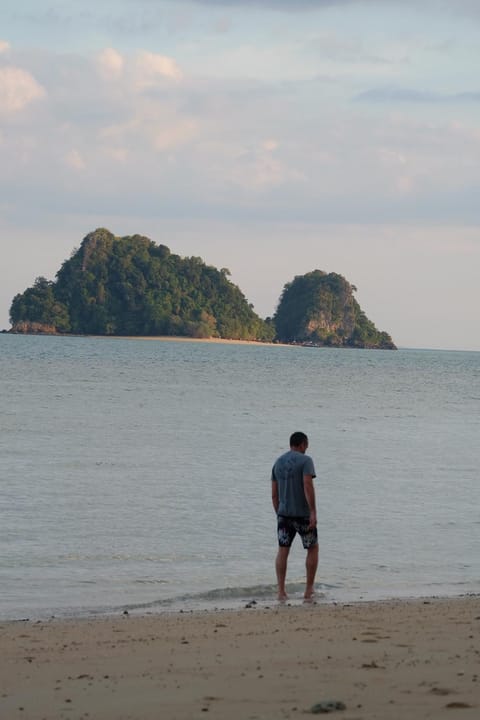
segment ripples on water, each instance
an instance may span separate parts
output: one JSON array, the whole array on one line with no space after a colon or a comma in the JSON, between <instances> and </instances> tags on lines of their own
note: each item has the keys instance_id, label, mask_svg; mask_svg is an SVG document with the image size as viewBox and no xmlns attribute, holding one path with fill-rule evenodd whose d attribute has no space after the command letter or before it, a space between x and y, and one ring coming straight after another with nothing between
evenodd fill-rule
<instances>
[{"instance_id":1,"label":"ripples on water","mask_svg":"<svg viewBox=\"0 0 480 720\"><path fill-rule=\"evenodd\" d=\"M321 557L317 583L326 600L480 592L479 461L480 353L401 350L397 352L117 339L1 336L0 369L2 379L0 537L0 617L98 611L124 607L150 608L231 605L256 595L264 603L274 598L275 523L270 498L270 467L296 428L307 432L316 467ZM305 555L297 541L292 551L289 572L294 597L301 594Z\"/></svg>"}]
</instances>

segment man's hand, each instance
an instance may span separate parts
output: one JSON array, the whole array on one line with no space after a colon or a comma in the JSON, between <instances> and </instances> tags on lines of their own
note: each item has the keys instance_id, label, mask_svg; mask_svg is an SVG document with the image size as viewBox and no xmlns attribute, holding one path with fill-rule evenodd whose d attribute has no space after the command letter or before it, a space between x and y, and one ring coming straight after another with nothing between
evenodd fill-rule
<instances>
[{"instance_id":1,"label":"man's hand","mask_svg":"<svg viewBox=\"0 0 480 720\"><path fill-rule=\"evenodd\" d=\"M313 482L313 477L310 475L304 475L303 479L304 485L304 489L305 495L310 511L309 529L315 528L317 524L316 512L315 493Z\"/></svg>"},{"instance_id":2,"label":"man's hand","mask_svg":"<svg viewBox=\"0 0 480 720\"><path fill-rule=\"evenodd\" d=\"M278 486L277 482L273 480L272 480L271 484L272 490L272 502L275 513L278 514L279 501Z\"/></svg>"}]
</instances>

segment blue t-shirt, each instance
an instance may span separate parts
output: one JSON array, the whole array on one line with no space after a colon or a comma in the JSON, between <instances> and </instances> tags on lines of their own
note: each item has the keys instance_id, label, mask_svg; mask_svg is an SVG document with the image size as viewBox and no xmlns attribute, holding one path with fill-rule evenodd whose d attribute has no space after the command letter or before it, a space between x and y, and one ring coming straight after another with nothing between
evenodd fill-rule
<instances>
[{"instance_id":1,"label":"blue t-shirt","mask_svg":"<svg viewBox=\"0 0 480 720\"><path fill-rule=\"evenodd\" d=\"M278 515L290 517L308 517L310 513L309 507L304 490L303 479L305 475L316 477L313 461L311 457L294 450L289 450L277 459L272 469L272 481L277 482L279 500Z\"/></svg>"}]
</instances>

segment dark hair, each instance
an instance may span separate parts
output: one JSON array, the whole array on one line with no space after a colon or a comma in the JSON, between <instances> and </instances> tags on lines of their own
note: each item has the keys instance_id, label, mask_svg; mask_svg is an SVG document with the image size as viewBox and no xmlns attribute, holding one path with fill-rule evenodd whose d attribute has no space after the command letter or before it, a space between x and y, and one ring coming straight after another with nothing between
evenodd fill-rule
<instances>
[{"instance_id":1,"label":"dark hair","mask_svg":"<svg viewBox=\"0 0 480 720\"><path fill-rule=\"evenodd\" d=\"M308 444L308 438L306 434L300 431L298 431L293 433L290 437L290 447L299 447L302 443L307 442Z\"/></svg>"}]
</instances>

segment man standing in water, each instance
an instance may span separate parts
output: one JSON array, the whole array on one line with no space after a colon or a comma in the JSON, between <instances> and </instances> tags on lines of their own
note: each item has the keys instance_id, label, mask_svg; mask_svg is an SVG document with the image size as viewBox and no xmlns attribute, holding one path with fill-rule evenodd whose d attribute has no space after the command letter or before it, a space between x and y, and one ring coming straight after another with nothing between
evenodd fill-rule
<instances>
[{"instance_id":1,"label":"man standing in water","mask_svg":"<svg viewBox=\"0 0 480 720\"><path fill-rule=\"evenodd\" d=\"M275 563L278 586L278 600L283 601L288 599L285 587L288 557L294 537L298 533L307 552L306 561L306 583L304 599L310 602L313 598L315 577L318 564L318 548L315 494L313 480L316 476L312 458L305 454L308 447L308 437L302 432L294 432L290 438L290 450L279 457L272 468L272 504L277 515L279 547Z\"/></svg>"}]
</instances>

